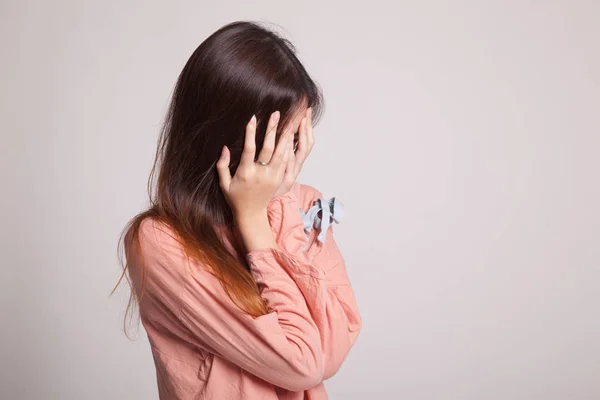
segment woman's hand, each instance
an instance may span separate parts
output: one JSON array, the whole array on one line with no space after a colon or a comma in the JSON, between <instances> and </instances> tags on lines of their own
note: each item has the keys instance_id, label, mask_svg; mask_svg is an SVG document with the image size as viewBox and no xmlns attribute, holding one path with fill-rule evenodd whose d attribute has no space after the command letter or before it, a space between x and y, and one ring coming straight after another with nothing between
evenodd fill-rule
<instances>
[{"instance_id":1,"label":"woman's hand","mask_svg":"<svg viewBox=\"0 0 600 400\"><path fill-rule=\"evenodd\" d=\"M252 117L246 128L245 141L240 163L232 179L229 168L230 154L228 147L224 146L220 157L216 165L220 180L220 186L236 220L251 221L266 215L266 211L268 204L282 186L284 179L288 174L286 168L289 164L289 159L293 153L293 135L289 129L281 135L275 147L276 128L279 118L279 112L275 112L271 116L268 124L270 128L265 136L264 143L256 162L255 155L256 116Z\"/></svg>"},{"instance_id":2,"label":"woman's hand","mask_svg":"<svg viewBox=\"0 0 600 400\"><path fill-rule=\"evenodd\" d=\"M297 178L305 161L313 147L315 142L313 133L312 120L312 108L308 108L306 112L306 116L301 120L299 128L298 147L296 152L292 151L288 159L284 178L280 187L276 194L277 195L283 194L290 190ZM273 130L277 129L275 123L275 127ZM271 128L267 128L268 132Z\"/></svg>"}]
</instances>

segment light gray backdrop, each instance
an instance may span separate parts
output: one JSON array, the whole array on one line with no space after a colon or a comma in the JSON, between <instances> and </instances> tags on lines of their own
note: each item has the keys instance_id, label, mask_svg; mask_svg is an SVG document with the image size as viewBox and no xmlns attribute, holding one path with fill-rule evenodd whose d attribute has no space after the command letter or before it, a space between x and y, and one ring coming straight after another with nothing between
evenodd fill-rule
<instances>
[{"instance_id":1,"label":"light gray backdrop","mask_svg":"<svg viewBox=\"0 0 600 400\"><path fill-rule=\"evenodd\" d=\"M600 1L316 1L284 2L70 1L3 1L1 7L1 140L0 399L92 400L157 398L154 368L143 329L132 343L120 331L127 291L107 296L119 275L115 245L124 223L146 205L145 184L154 154L156 137L176 77L196 45L221 25L237 19L271 21L283 27L309 70L325 89L327 112L316 130L317 144L299 180L343 201L348 215L336 230L364 320L363 331L343 368L327 385L332 399L513 399L600 399L600 158Z\"/></svg>"}]
</instances>

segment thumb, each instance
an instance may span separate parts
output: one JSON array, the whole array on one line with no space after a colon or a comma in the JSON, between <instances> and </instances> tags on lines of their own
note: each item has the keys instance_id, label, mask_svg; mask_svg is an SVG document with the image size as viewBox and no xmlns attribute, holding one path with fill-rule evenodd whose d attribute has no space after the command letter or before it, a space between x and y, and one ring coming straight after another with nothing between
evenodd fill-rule
<instances>
[{"instance_id":1,"label":"thumb","mask_svg":"<svg viewBox=\"0 0 600 400\"><path fill-rule=\"evenodd\" d=\"M219 184L222 190L227 191L230 185L232 177L229 169L230 157L230 153L228 148L224 145L220 156L216 164L217 169L219 177Z\"/></svg>"}]
</instances>

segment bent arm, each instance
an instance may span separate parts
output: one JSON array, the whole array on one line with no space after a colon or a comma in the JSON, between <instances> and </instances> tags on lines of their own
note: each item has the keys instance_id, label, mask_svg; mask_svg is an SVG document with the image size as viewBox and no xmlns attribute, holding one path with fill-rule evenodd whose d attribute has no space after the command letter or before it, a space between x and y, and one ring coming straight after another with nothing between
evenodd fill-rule
<instances>
[{"instance_id":1,"label":"bent arm","mask_svg":"<svg viewBox=\"0 0 600 400\"><path fill-rule=\"evenodd\" d=\"M269 216L278 245L288 254L292 254L302 261L302 268L288 268L288 272L304 295L312 316L319 330L324 364L324 379L328 379L338 371L357 339L362 325L362 321L343 258L333 236L333 228L329 226L323 243L315 239L319 232L312 231L307 240L304 230L304 224L299 209L304 208L300 199L301 191L310 191L309 198L313 199L322 198L322 193L306 185L301 186L278 197L269 205ZM315 286L306 276L313 276L325 284Z\"/></svg>"},{"instance_id":2,"label":"bent arm","mask_svg":"<svg viewBox=\"0 0 600 400\"><path fill-rule=\"evenodd\" d=\"M152 274L154 301L181 322L192 339L198 347L232 362L252 374L274 385L293 391L301 391L315 386L322 381L323 363L318 330L300 290L285 271L299 262L275 248L253 249L246 256L250 269L270 312L265 315L255 318L239 309L230 299L218 279L202 266L186 258L176 242L168 236L154 231L144 235L146 262ZM180 276L172 271L181 271ZM318 286L317 280L312 283Z\"/></svg>"}]
</instances>

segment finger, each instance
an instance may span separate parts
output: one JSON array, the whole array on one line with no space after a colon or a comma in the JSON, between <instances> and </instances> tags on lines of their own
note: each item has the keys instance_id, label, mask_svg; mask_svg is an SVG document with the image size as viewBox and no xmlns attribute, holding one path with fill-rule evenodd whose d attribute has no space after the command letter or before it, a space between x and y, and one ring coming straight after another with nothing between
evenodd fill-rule
<instances>
[{"instance_id":1,"label":"finger","mask_svg":"<svg viewBox=\"0 0 600 400\"><path fill-rule=\"evenodd\" d=\"M313 129L312 108L311 106L307 111L307 121L308 141L308 151L309 153L314 145L315 141Z\"/></svg>"},{"instance_id":2,"label":"finger","mask_svg":"<svg viewBox=\"0 0 600 400\"><path fill-rule=\"evenodd\" d=\"M229 150L227 146L223 146L221 154L219 159L216 164L217 169L219 177L219 183L221 188L226 191L229 187L232 179L231 174L229 168L230 158L230 154Z\"/></svg>"},{"instance_id":3,"label":"finger","mask_svg":"<svg viewBox=\"0 0 600 400\"><path fill-rule=\"evenodd\" d=\"M270 116L262 148L258 156L258 160L268 163L271 159L274 149L276 140L276 136L277 128L280 116L279 111L276 111Z\"/></svg>"},{"instance_id":4,"label":"finger","mask_svg":"<svg viewBox=\"0 0 600 400\"><path fill-rule=\"evenodd\" d=\"M277 166L277 173L281 178L283 182L287 175L288 169L290 162L290 160L293 156L293 140L289 140L286 145L286 149L283 155L281 162Z\"/></svg>"},{"instance_id":5,"label":"finger","mask_svg":"<svg viewBox=\"0 0 600 400\"><path fill-rule=\"evenodd\" d=\"M256 117L254 114L246 126L245 140L244 147L240 160L240 166L246 166L250 165L254 163L256 146L255 138L256 130Z\"/></svg>"},{"instance_id":6,"label":"finger","mask_svg":"<svg viewBox=\"0 0 600 400\"><path fill-rule=\"evenodd\" d=\"M304 160L308 154L309 149L308 148L308 138L307 119L306 117L301 120L299 130L298 144L298 148L296 153L296 157L300 160Z\"/></svg>"},{"instance_id":7,"label":"finger","mask_svg":"<svg viewBox=\"0 0 600 400\"><path fill-rule=\"evenodd\" d=\"M293 139L289 139L287 144L287 148L283 157L282 162L279 167L285 171L283 172L287 171L287 168L292 161L294 157L293 148Z\"/></svg>"},{"instance_id":8,"label":"finger","mask_svg":"<svg viewBox=\"0 0 600 400\"><path fill-rule=\"evenodd\" d=\"M298 156L294 153L293 149L293 145L290 146L287 164L285 171L284 180L288 182L292 182L296 179L297 175L297 170Z\"/></svg>"},{"instance_id":9,"label":"finger","mask_svg":"<svg viewBox=\"0 0 600 400\"><path fill-rule=\"evenodd\" d=\"M279 168L280 164L283 162L285 154L288 149L289 143L293 138L293 134L289 128L280 136L277 145L270 162L269 165L271 165L275 168Z\"/></svg>"}]
</instances>

